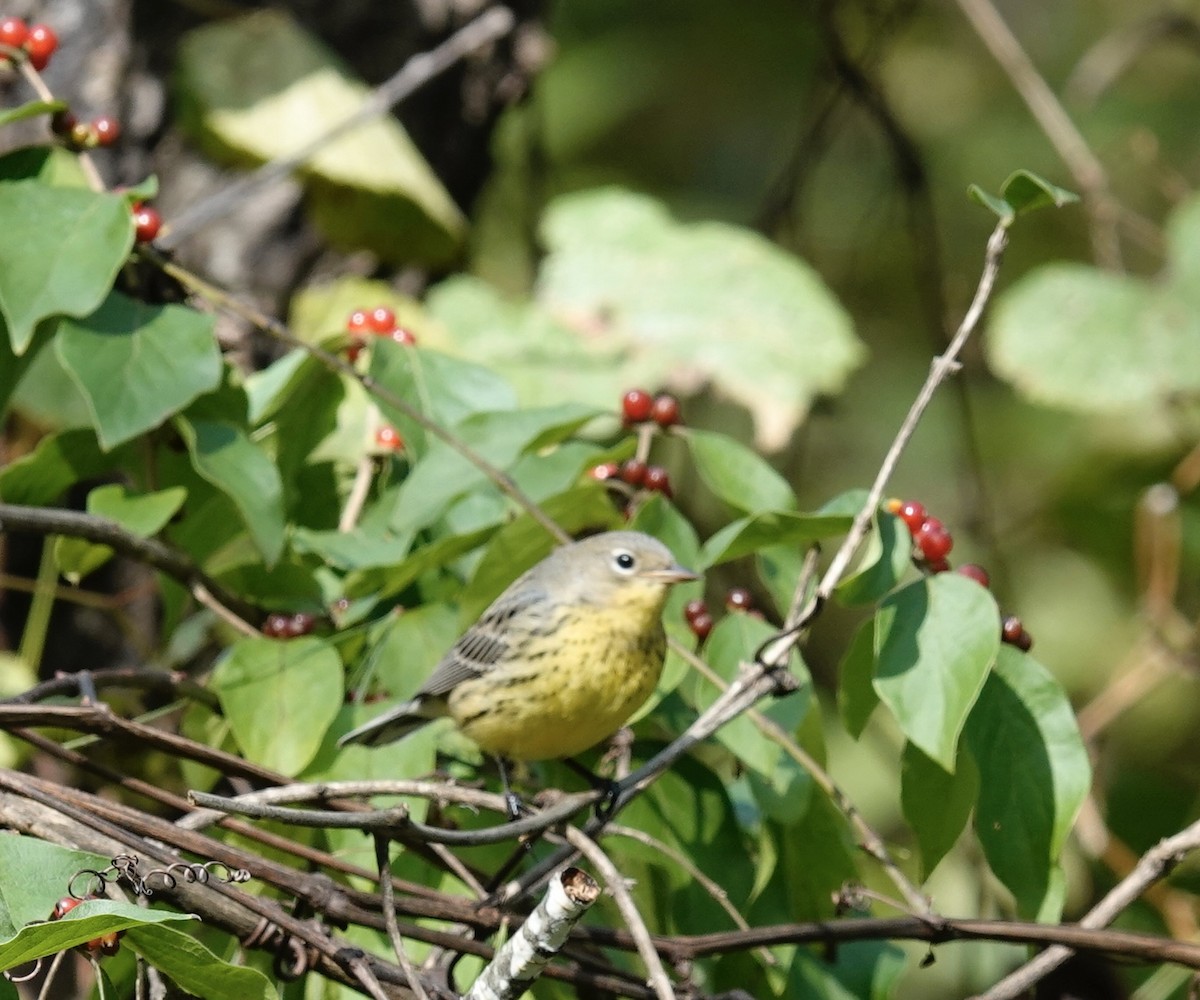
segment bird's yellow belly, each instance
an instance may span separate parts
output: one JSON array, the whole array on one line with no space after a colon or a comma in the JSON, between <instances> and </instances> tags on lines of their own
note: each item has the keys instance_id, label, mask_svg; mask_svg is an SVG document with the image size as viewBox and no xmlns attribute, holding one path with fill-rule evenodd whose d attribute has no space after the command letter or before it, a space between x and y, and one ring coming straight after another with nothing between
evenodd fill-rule
<instances>
[{"instance_id":1,"label":"bird's yellow belly","mask_svg":"<svg viewBox=\"0 0 1200 1000\"><path fill-rule=\"evenodd\" d=\"M665 639L660 629L613 630L607 622L592 616L575 628L564 624L540 642L531 642L520 659L460 685L449 695L448 710L462 731L488 753L516 760L532 761L572 756L601 742L620 728L654 690L662 669Z\"/></svg>"}]
</instances>

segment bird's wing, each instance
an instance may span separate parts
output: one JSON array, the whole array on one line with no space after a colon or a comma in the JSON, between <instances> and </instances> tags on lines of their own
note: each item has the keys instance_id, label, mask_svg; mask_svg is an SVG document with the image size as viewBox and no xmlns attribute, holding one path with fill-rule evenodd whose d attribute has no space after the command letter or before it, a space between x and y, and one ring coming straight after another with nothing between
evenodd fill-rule
<instances>
[{"instance_id":1,"label":"bird's wing","mask_svg":"<svg viewBox=\"0 0 1200 1000\"><path fill-rule=\"evenodd\" d=\"M549 610L550 605L544 591L537 587L524 587L502 594L464 634L446 654L417 694L417 698L434 698L446 695L461 683L481 676L509 655L514 643L522 641L541 625L546 615L537 613L540 607Z\"/></svg>"}]
</instances>

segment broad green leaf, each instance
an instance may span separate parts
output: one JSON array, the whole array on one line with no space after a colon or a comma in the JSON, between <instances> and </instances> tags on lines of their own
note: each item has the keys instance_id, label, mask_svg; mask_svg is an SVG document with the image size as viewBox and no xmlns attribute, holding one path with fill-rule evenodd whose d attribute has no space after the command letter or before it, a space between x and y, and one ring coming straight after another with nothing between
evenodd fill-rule
<instances>
[{"instance_id":1,"label":"broad green leaf","mask_svg":"<svg viewBox=\"0 0 1200 1000\"><path fill-rule=\"evenodd\" d=\"M839 668L838 705L843 723L850 735L857 739L862 733L879 702L879 697L873 685L875 670L875 620L869 620L860 625L847 649Z\"/></svg>"},{"instance_id":2,"label":"broad green leaf","mask_svg":"<svg viewBox=\"0 0 1200 1000\"><path fill-rule=\"evenodd\" d=\"M989 592L973 581L954 573L942 573L911 584L887 597L877 614L875 633L876 671L874 686L882 702L890 709L907 738L948 771L954 771L959 735L994 662L999 648L999 612Z\"/></svg>"},{"instance_id":3,"label":"broad green leaf","mask_svg":"<svg viewBox=\"0 0 1200 1000\"><path fill-rule=\"evenodd\" d=\"M719 498L737 510L750 514L779 510L790 511L796 507L794 494L782 476L757 454L730 436L716 432L689 429L684 434L698 473L710 490Z\"/></svg>"},{"instance_id":4,"label":"broad green leaf","mask_svg":"<svg viewBox=\"0 0 1200 1000\"><path fill-rule=\"evenodd\" d=\"M9 503L35 505L48 505L76 482L96 476L119 464L122 455L118 453L104 453L100 448L93 431L78 429L45 436L31 453L0 469L0 498Z\"/></svg>"},{"instance_id":5,"label":"broad green leaf","mask_svg":"<svg viewBox=\"0 0 1200 1000\"><path fill-rule=\"evenodd\" d=\"M906 526L896 517L884 511L878 511L873 519L872 528L855 570L841 580L834 591L840 603L851 607L874 603L892 590L911 566L913 546L911 535Z\"/></svg>"},{"instance_id":6,"label":"broad green leaf","mask_svg":"<svg viewBox=\"0 0 1200 1000\"><path fill-rule=\"evenodd\" d=\"M1015 896L1022 916L1036 917L1053 885L1053 868L1087 794L1091 778L1089 761L1069 702L1060 684L1040 663L1010 646L1003 647L966 725L966 742L979 769L980 788L975 825L990 867Z\"/></svg>"},{"instance_id":7,"label":"broad green leaf","mask_svg":"<svg viewBox=\"0 0 1200 1000\"><path fill-rule=\"evenodd\" d=\"M856 863L860 851L850 834L846 819L823 791L813 787L809 807L798 822L785 826L774 823L769 824L780 853L777 872L747 916L752 926L760 924L759 909L768 910L763 916L770 921L801 921L831 919L835 914L834 895L848 882L856 882L860 878Z\"/></svg>"},{"instance_id":8,"label":"broad green leaf","mask_svg":"<svg viewBox=\"0 0 1200 1000\"><path fill-rule=\"evenodd\" d=\"M294 551L318 556L324 564L348 570L356 570L395 565L401 562L410 551L413 539L413 533L398 535L387 532L372 532L359 527L348 531L331 530L315 531L303 528L294 529L291 540Z\"/></svg>"},{"instance_id":9,"label":"broad green leaf","mask_svg":"<svg viewBox=\"0 0 1200 1000\"><path fill-rule=\"evenodd\" d=\"M839 515L801 514L783 510L761 512L731 522L716 532L705 542L699 557L699 567L708 568L752 554L771 546L790 544L798 547L843 533L849 528L853 518Z\"/></svg>"},{"instance_id":10,"label":"broad green leaf","mask_svg":"<svg viewBox=\"0 0 1200 1000\"><path fill-rule=\"evenodd\" d=\"M6 835L0 838L0 941L12 938L22 926L30 922L47 919L57 901L68 894L72 877L82 869L103 869L109 867L110 860L94 854L70 849L26 835Z\"/></svg>"},{"instance_id":11,"label":"broad green leaf","mask_svg":"<svg viewBox=\"0 0 1200 1000\"><path fill-rule=\"evenodd\" d=\"M424 348L406 348L388 339L372 345L370 374L384 388L441 426L450 428L476 413L514 410L517 398L508 383L493 371L477 363ZM389 406L385 400L375 397L385 415L401 432L409 448L422 456L427 448L425 431L402 412Z\"/></svg>"},{"instance_id":12,"label":"broad green leaf","mask_svg":"<svg viewBox=\"0 0 1200 1000\"><path fill-rule=\"evenodd\" d=\"M784 996L799 998L819 998L823 1000L887 1000L894 995L894 987L906 965L905 951L896 944L886 941L866 941L842 942L829 956L819 957L803 950L798 951L792 963Z\"/></svg>"},{"instance_id":13,"label":"broad green leaf","mask_svg":"<svg viewBox=\"0 0 1200 1000\"><path fill-rule=\"evenodd\" d=\"M16 107L0 111L0 127L18 121L45 115L51 115L59 111L66 110L67 104L63 101L44 101L38 100L25 103Z\"/></svg>"},{"instance_id":14,"label":"broad green leaf","mask_svg":"<svg viewBox=\"0 0 1200 1000\"><path fill-rule=\"evenodd\" d=\"M496 524L471 532L457 533L445 536L414 550L404 559L384 568L353 573L346 580L346 596L359 597L370 594L384 600L400 592L426 572L444 567L487 541L500 527ZM308 544L309 538L304 535L304 544Z\"/></svg>"},{"instance_id":15,"label":"broad green leaf","mask_svg":"<svg viewBox=\"0 0 1200 1000\"><path fill-rule=\"evenodd\" d=\"M112 292L98 310L81 320L64 319L54 343L60 360L87 400L99 440L106 450L160 424L165 418L219 385L222 371L220 353L213 334L213 317L180 305L150 305Z\"/></svg>"},{"instance_id":16,"label":"broad green leaf","mask_svg":"<svg viewBox=\"0 0 1200 1000\"><path fill-rule=\"evenodd\" d=\"M915 832L920 849L923 871L927 878L953 846L967 823L979 792L980 776L972 755L964 748L959 751L955 773L950 774L911 743L906 743L901 759L901 804L906 819Z\"/></svg>"},{"instance_id":17,"label":"broad green leaf","mask_svg":"<svg viewBox=\"0 0 1200 1000\"><path fill-rule=\"evenodd\" d=\"M368 97L369 89L325 46L282 10L272 9L214 22L189 32L180 46L178 70L183 125L209 145L243 162L257 163L293 154L356 112ZM314 220L334 239L346 245L367 247L391 263L448 263L457 253L466 229L462 215L397 120L386 114L323 144L298 170L309 191Z\"/></svg>"},{"instance_id":18,"label":"broad green leaf","mask_svg":"<svg viewBox=\"0 0 1200 1000\"><path fill-rule=\"evenodd\" d=\"M454 436L499 470L508 470L523 452L534 447L544 447L571 434L595 415L593 409L572 404L554 407L474 414L454 428ZM397 532L422 528L434 522L454 499L479 488L497 490L482 470L448 444L437 440L415 465L400 489L391 526Z\"/></svg>"},{"instance_id":19,"label":"broad green leaf","mask_svg":"<svg viewBox=\"0 0 1200 1000\"><path fill-rule=\"evenodd\" d=\"M461 633L458 614L449 604L433 603L410 609L398 609L369 649L364 667L367 672L377 672L379 681L396 700L403 700L413 695Z\"/></svg>"},{"instance_id":20,"label":"broad green leaf","mask_svg":"<svg viewBox=\"0 0 1200 1000\"><path fill-rule=\"evenodd\" d=\"M142 495L129 495L123 485L112 484L94 488L88 495L87 508L89 513L114 521L127 531L141 537L149 537L161 530L182 505L186 497L186 489L176 487ZM80 539L61 537L56 541L55 554L61 574L74 583L106 562L112 556L112 550L106 546L93 544Z\"/></svg>"},{"instance_id":21,"label":"broad green leaf","mask_svg":"<svg viewBox=\"0 0 1200 1000\"><path fill-rule=\"evenodd\" d=\"M71 188L51 187L37 180L0 181L0 216L5 222L5 237L0 243L0 314L4 317L14 353L24 354L39 320L56 315L85 316L100 305L133 244L133 224L124 198Z\"/></svg>"},{"instance_id":22,"label":"broad green leaf","mask_svg":"<svg viewBox=\"0 0 1200 1000\"><path fill-rule=\"evenodd\" d=\"M314 636L282 641L263 638L238 639L218 664L211 680L237 743L248 759L289 776L295 776L311 762L343 702L343 669L338 655L330 645Z\"/></svg>"},{"instance_id":23,"label":"broad green leaf","mask_svg":"<svg viewBox=\"0 0 1200 1000\"><path fill-rule=\"evenodd\" d=\"M1078 201L1079 197L1070 191L1052 184L1036 174L1026 170L1018 170L1007 178L1001 188L1001 196L1017 215L1048 206L1061 207Z\"/></svg>"},{"instance_id":24,"label":"broad green leaf","mask_svg":"<svg viewBox=\"0 0 1200 1000\"><path fill-rule=\"evenodd\" d=\"M0 945L0 969L7 969L77 946L102 935L139 926L168 922L194 921L194 915L138 907L128 903L104 899L83 902L60 920L24 926L14 938ZM46 919L53 903L39 919Z\"/></svg>"},{"instance_id":25,"label":"broad green leaf","mask_svg":"<svg viewBox=\"0 0 1200 1000\"><path fill-rule=\"evenodd\" d=\"M40 145L23 147L0 156L0 181L23 180L39 180L50 186L90 189L89 183L80 165L78 156L58 145Z\"/></svg>"},{"instance_id":26,"label":"broad green leaf","mask_svg":"<svg viewBox=\"0 0 1200 1000\"><path fill-rule=\"evenodd\" d=\"M242 429L229 423L204 420L193 420L182 416L176 419L176 426L186 443L196 472L228 497L234 504L265 562L271 564L281 555L284 539L284 523L282 507L282 486L278 470L262 450L250 440Z\"/></svg>"},{"instance_id":27,"label":"broad green leaf","mask_svg":"<svg viewBox=\"0 0 1200 1000\"><path fill-rule=\"evenodd\" d=\"M134 927L126 937L126 943L138 954L189 994L209 1000L278 1000L278 992L267 977L255 969L233 965L224 961L189 934L174 927L162 925Z\"/></svg>"},{"instance_id":28,"label":"broad green leaf","mask_svg":"<svg viewBox=\"0 0 1200 1000\"><path fill-rule=\"evenodd\" d=\"M9 404L26 373L45 346L50 343L59 323L57 318L48 319L37 324L31 341L24 353L18 356L13 351L7 328L1 315L0 318L0 418L8 411Z\"/></svg>"}]
</instances>

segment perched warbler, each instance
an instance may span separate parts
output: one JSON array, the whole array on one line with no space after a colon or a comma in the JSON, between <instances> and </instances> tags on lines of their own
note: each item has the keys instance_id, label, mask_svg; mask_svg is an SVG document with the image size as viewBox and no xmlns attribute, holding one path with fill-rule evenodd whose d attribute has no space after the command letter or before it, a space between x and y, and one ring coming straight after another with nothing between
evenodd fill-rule
<instances>
[{"instance_id":1,"label":"perched warbler","mask_svg":"<svg viewBox=\"0 0 1200 1000\"><path fill-rule=\"evenodd\" d=\"M502 760L531 761L570 757L604 740L618 730L657 686L667 646L661 615L670 585L698 578L678 564L669 549L652 537L632 530L601 533L559 548L512 583L452 647L414 697L342 737L339 742L377 745L394 741L435 718L447 716L484 751Z\"/></svg>"}]
</instances>

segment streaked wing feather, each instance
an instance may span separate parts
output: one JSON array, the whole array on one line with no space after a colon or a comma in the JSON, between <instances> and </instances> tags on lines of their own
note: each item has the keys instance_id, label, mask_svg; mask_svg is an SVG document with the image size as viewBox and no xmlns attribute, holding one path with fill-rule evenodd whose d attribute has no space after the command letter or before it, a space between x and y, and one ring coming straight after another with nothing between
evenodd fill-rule
<instances>
[{"instance_id":1,"label":"streaked wing feather","mask_svg":"<svg viewBox=\"0 0 1200 1000\"><path fill-rule=\"evenodd\" d=\"M459 684L484 674L509 655L515 637L524 637L537 622L536 608L549 606L545 592L540 588L523 587L504 592L463 635L442 659L418 693L417 697L436 697L446 695ZM518 616L531 619L513 625Z\"/></svg>"}]
</instances>

